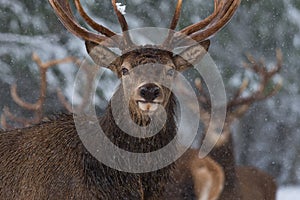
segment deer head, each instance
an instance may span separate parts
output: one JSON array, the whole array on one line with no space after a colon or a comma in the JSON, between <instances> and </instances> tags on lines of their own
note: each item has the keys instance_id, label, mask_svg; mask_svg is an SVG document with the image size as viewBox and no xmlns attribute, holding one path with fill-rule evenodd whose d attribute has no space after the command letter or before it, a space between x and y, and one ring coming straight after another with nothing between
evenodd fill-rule
<instances>
[{"instance_id":1,"label":"deer head","mask_svg":"<svg viewBox=\"0 0 300 200\"><path fill-rule=\"evenodd\" d=\"M75 5L79 13L89 26L98 32L97 33L87 30L79 25L71 11L69 0L48 0L59 18L66 28L75 35L85 40L86 48L94 62L115 72L122 81L122 86L127 96L130 90L129 99L130 106L141 115L148 115L156 111L159 105L166 107L171 94L170 89L160 84L159 81L163 80L171 84L176 75L175 71L182 71L190 67L204 56L209 47L210 42L208 38L219 30L227 23L234 13L241 0L214 0L214 12L204 20L183 29L176 33L173 32L177 25L179 18L182 5L182 0L178 0L175 12L169 28L170 31L164 42L160 45L154 45L138 46L133 43L128 32L128 26L125 18L118 9L115 0L112 0L112 4L122 29L122 35L118 34L99 24L92 20L84 10L79 0L75 0ZM190 47L185 50L178 55L172 54L172 49L185 45L187 41L183 39L183 35L188 36L198 43ZM144 65L147 72L137 73L133 70L139 65ZM122 55L118 55L109 49L111 47L116 47L122 51ZM157 81L153 80L153 77L157 77ZM155 67L159 65L163 67Z\"/></svg>"}]
</instances>

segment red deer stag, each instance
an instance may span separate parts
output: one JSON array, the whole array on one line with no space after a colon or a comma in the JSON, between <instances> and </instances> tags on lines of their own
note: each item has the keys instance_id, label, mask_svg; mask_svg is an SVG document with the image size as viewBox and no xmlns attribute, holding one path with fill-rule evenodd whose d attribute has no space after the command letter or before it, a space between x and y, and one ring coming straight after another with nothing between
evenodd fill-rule
<instances>
[{"instance_id":1,"label":"red deer stag","mask_svg":"<svg viewBox=\"0 0 300 200\"><path fill-rule=\"evenodd\" d=\"M1 147L0 154L0 199L130 199L161 199L166 185L172 181L172 172L176 167L176 163L155 171L142 173L130 173L116 170L101 163L89 153L78 136L72 115L60 115L50 120L31 127L4 132L0 133L0 143ZM173 46L182 44L182 39L176 34L170 34L162 45L135 46L127 32L128 26L124 17L117 8L116 1L112 0L112 4L122 29L122 35L117 34L92 20L83 9L79 0L75 0L75 6L80 15L87 23L91 27L100 33L92 32L79 25L71 11L72 7L68 0L48 0L55 12L65 27L72 33L85 41L87 50L96 64L112 70L122 79L130 76L136 66L143 64L154 66L158 64L165 66L164 71L160 71L160 76L165 76L172 81L175 70L181 71L192 66L194 60L199 60L206 52L209 46L208 38L222 28L230 19L238 7L240 0L214 0L214 12L208 17L202 21L182 29L179 33L186 35L198 42L198 45L191 46L178 55L171 53ZM162 129L156 135L146 138L139 138L131 136L124 132L117 126L112 114L112 108L110 103L104 115L98 120L105 134L116 146L130 152L143 153L151 152L163 147L171 141L176 134L175 111L175 103L174 96L169 89L156 83L150 82L144 83L136 81L134 95L130 96L129 109L133 121L138 125L143 126L149 123L150 115L156 112L157 104L161 105L166 110L166 121ZM171 22L170 29L174 30L178 21L183 0L178 0L175 13ZM123 52L120 56L111 51L109 47L117 47ZM128 86L123 81L117 91L121 91Z\"/></svg>"},{"instance_id":2,"label":"red deer stag","mask_svg":"<svg viewBox=\"0 0 300 200\"><path fill-rule=\"evenodd\" d=\"M276 94L281 87L282 82L278 82L272 89L268 87L274 76L280 71L282 64L282 55L280 50L277 50L276 54L277 58L277 64L271 70L267 68L263 61L258 62L250 55L247 56L249 63L244 63L244 67L251 70L259 76L260 82L257 89L250 95L244 97L243 92L247 89L249 82L245 79L236 93L233 97L227 104L227 113L224 126L221 135L214 133L207 133L212 143L217 141L216 145L208 155L215 161L223 167L225 178L224 189L219 199L224 200L241 199L246 200L250 199L261 200L275 200L276 192L276 183L273 177L264 172L253 167L240 166L236 166L235 161L233 140L230 129L233 121L242 117L253 103L266 99ZM206 106L202 106L201 119L206 127L207 130L210 120L210 114L208 110L210 102L201 85L201 81L197 80L196 84L201 94L199 100ZM213 125L216 129L220 129L217 124Z\"/></svg>"}]
</instances>

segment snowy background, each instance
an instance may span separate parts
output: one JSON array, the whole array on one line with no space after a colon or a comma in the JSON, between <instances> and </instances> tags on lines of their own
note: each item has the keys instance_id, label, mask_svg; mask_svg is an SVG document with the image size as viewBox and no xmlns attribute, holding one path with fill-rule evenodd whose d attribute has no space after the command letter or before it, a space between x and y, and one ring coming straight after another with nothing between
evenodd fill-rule
<instances>
[{"instance_id":1,"label":"snowy background","mask_svg":"<svg viewBox=\"0 0 300 200\"><path fill-rule=\"evenodd\" d=\"M284 56L284 65L281 74L284 81L283 87L279 94L263 102L256 103L244 117L233 127L237 158L238 163L244 165L252 165L268 172L274 176L281 187L278 194L279 200L300 199L300 194L296 195L295 191L300 191L300 178L300 73L299 61L300 51L300 0L265 0L255 1L243 0L239 9L230 23L211 40L210 54L222 72L229 99L238 86L245 73L241 63L245 60L245 53L251 53L257 58L264 57L268 66L275 63L275 48L281 48ZM20 116L30 117L31 113L18 107L11 99L9 88L12 83L17 83L19 95L28 102L34 102L38 96L38 68L31 59L32 52L37 52L43 61L71 56L83 58L86 54L83 42L67 32L55 15L46 1L30 0L23 1L15 0L0 0L0 43L0 115L4 106L9 107L12 112ZM168 27L175 5L174 1L155 1L128 0L119 2L127 3L126 16L130 28L147 27L151 26L162 27ZM56 88L60 87L70 101L73 83L77 68L70 64L62 64L48 71L48 77L49 86L45 114L60 112L63 108L56 97ZM120 32L119 28L109 0L82 0L82 4L88 12L96 21L110 27L113 31ZM207 16L211 12L213 5L212 1L200 0L191 0L183 2L183 10L178 29L182 28ZM99 100L101 109L105 106L106 101L103 97L111 91L111 85L116 82L116 78L108 71L101 83L103 90L98 92Z\"/></svg>"},{"instance_id":2,"label":"snowy background","mask_svg":"<svg viewBox=\"0 0 300 200\"><path fill-rule=\"evenodd\" d=\"M300 195L300 187L298 186L299 187L293 186L286 186L282 187L278 190L277 195L277 200L294 200L299 199Z\"/></svg>"}]
</instances>

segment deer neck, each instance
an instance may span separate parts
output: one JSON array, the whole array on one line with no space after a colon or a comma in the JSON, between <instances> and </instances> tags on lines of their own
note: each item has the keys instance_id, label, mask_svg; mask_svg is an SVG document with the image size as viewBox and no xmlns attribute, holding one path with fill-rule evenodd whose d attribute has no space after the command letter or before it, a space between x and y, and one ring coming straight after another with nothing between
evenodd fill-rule
<instances>
[{"instance_id":1,"label":"deer neck","mask_svg":"<svg viewBox=\"0 0 300 200\"><path fill-rule=\"evenodd\" d=\"M164 183L172 181L170 173L174 166L174 163L164 168L152 172L136 174L123 172L109 168L98 161L90 154L87 151L84 155L84 167L87 174L90 179L88 183L96 183L90 185L101 185L101 190L113 193L112 190L116 186L124 187L121 192L116 188L116 192L124 193L122 197L129 197L132 199L143 199L149 196L159 196L164 189ZM132 152L140 152L138 153L151 152L157 150L165 146L173 139L176 134L175 111L175 100L172 96L167 106L166 105L167 120L164 126L155 136L148 138L142 138L134 137L122 131L117 125L113 117L111 105L110 103L104 115L104 116L100 118L100 124L104 133L111 141L113 143L120 148ZM161 157L156 159L164 159ZM137 120L134 117L133 120Z\"/></svg>"},{"instance_id":2,"label":"deer neck","mask_svg":"<svg viewBox=\"0 0 300 200\"><path fill-rule=\"evenodd\" d=\"M160 149L166 145L175 137L177 130L175 119L176 118L175 111L176 104L173 95L171 95L169 101L165 107L165 111L167 115L166 121L160 131L153 136L144 138L140 137L135 137L125 132L119 128L116 122L112 113L112 109L111 102L108 106L106 111L104 115L100 120L100 124L103 130L106 135L114 144L123 149L132 152L141 153L145 153L153 151ZM131 120L138 126L147 126L150 121L150 117L141 114L134 111L130 110ZM121 119L128 120L128 116L126 117L120 112L118 114ZM129 130L135 131L134 127L130 127Z\"/></svg>"},{"instance_id":3,"label":"deer neck","mask_svg":"<svg viewBox=\"0 0 300 200\"><path fill-rule=\"evenodd\" d=\"M225 143L221 144L221 145L214 148L209 154L213 159L218 161L218 162L222 167L224 171L225 179L224 189L223 190L222 195L224 195L227 193L234 192L235 194L238 189L236 170L236 164L235 159L233 139L231 133L230 133L226 136L228 137Z\"/></svg>"}]
</instances>

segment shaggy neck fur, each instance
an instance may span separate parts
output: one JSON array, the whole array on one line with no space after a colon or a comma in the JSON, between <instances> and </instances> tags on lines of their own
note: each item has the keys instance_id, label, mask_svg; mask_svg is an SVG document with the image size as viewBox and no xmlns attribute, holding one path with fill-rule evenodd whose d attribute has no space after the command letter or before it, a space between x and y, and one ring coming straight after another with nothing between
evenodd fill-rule
<instances>
[{"instance_id":1,"label":"shaggy neck fur","mask_svg":"<svg viewBox=\"0 0 300 200\"><path fill-rule=\"evenodd\" d=\"M162 169L151 172L138 174L122 172L108 167L98 161L86 151L84 155L84 165L85 171L90 180L87 180L91 186L96 185L101 185L101 190L110 192L110 194L125 197L122 199L144 199L158 197L163 193L166 184L172 181L170 177L170 173L174 167L174 163ZM168 144L173 139L176 134L175 111L174 113L175 105L175 101L172 94L166 106L167 120L161 131L152 137L142 138L134 137L123 132L116 124L112 115L112 110L111 105L109 105L104 115L100 120L100 124L107 137L117 146L127 151L143 153L150 152L158 150ZM132 112L132 118L136 123L143 122L138 113ZM118 194L112 193L112 188L116 188L117 185L118 190ZM156 159L164 159L163 155ZM122 190L119 190L121 186ZM112 197L106 197L109 199Z\"/></svg>"}]
</instances>

